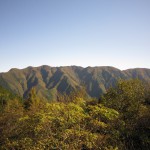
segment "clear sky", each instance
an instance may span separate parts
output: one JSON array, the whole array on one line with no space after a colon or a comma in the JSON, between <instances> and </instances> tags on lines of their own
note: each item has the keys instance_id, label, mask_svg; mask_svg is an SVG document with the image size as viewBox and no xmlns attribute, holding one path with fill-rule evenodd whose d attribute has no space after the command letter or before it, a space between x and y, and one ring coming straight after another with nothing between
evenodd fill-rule
<instances>
[{"instance_id":1,"label":"clear sky","mask_svg":"<svg viewBox=\"0 0 150 150\"><path fill-rule=\"evenodd\" d=\"M112 66L123 69L139 67L144 68L150 68L150 0L0 0L0 72L7 71L11 68L24 68L28 66L36 66L45 65L56 66L77 65L85 67L88 66Z\"/></svg>"}]
</instances>

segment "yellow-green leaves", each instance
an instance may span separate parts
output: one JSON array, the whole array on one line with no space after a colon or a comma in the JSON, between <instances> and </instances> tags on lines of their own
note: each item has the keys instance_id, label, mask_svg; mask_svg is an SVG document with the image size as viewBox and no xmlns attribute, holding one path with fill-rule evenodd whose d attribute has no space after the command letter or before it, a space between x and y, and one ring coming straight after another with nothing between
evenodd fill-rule
<instances>
[{"instance_id":1,"label":"yellow-green leaves","mask_svg":"<svg viewBox=\"0 0 150 150\"><path fill-rule=\"evenodd\" d=\"M119 114L116 110L109 108L106 107L100 104L94 106L90 106L88 107L90 115L94 116L92 117L99 120L112 120L116 119L119 115Z\"/></svg>"}]
</instances>

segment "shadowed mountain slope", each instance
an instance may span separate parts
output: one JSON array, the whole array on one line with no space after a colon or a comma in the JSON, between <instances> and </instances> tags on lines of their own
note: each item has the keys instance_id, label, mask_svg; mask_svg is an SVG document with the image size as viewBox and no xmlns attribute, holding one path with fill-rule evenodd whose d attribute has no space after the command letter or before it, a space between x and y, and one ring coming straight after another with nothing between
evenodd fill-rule
<instances>
[{"instance_id":1,"label":"shadowed mountain slope","mask_svg":"<svg viewBox=\"0 0 150 150\"><path fill-rule=\"evenodd\" d=\"M50 100L54 100L56 97L58 92L59 93L64 93L68 94L72 91L77 89L81 89L85 87L87 94L91 96L92 97L98 97L103 93L105 93L108 88L115 85L118 79L125 79L138 78L144 81L149 82L150 82L150 69L139 69L141 68L134 69L130 69L122 71L113 67L90 67L84 68L76 66L56 67L45 66L41 66L39 67L30 67L23 69L11 69L9 72L0 74L0 85L24 97L25 98L32 87L35 87L36 91L39 96Z\"/></svg>"}]
</instances>

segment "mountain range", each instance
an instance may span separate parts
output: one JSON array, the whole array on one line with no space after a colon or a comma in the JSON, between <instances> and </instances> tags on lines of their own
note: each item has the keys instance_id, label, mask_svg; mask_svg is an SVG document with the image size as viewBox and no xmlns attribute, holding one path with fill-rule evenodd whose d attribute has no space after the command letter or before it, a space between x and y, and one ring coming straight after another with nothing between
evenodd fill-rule
<instances>
[{"instance_id":1,"label":"mountain range","mask_svg":"<svg viewBox=\"0 0 150 150\"><path fill-rule=\"evenodd\" d=\"M42 97L51 100L55 99L58 93L64 94L63 93L69 94L72 91L79 89L85 88L86 91L89 96L98 98L101 94L105 93L107 89L115 85L118 80L121 79L135 79L137 78L146 82L150 82L150 69L143 68L139 68L124 70L122 71L116 68L107 66L109 67L104 66L100 67L89 67L85 68L78 66L53 67L48 66L44 65L45 66L35 67L28 67L24 69L16 69L14 68L9 71L5 73L0 73L0 85L5 88L25 98L26 98L28 94L32 87L34 87L39 97Z\"/></svg>"}]
</instances>

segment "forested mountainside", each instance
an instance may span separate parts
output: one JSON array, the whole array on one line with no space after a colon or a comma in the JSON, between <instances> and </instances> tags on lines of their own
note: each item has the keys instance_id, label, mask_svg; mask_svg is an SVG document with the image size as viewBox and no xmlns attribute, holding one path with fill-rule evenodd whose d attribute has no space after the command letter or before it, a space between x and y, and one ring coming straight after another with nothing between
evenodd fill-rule
<instances>
[{"instance_id":1,"label":"forested mountainside","mask_svg":"<svg viewBox=\"0 0 150 150\"><path fill-rule=\"evenodd\" d=\"M85 68L77 66L55 67L45 66L42 66L38 67L30 67L23 69L11 69L9 72L0 74L0 85L25 98L28 94L32 87L34 87L39 97L43 97L49 100L55 99L58 93L65 94L63 93L69 94L71 91L81 89L84 87L88 95L92 97L96 97L98 98L101 94L105 93L108 88L114 86L119 79L129 79L133 78L133 79L137 78L142 80L148 82L150 81L150 69L139 68L135 69L130 69L122 71L116 68L112 67L89 67Z\"/></svg>"}]
</instances>

